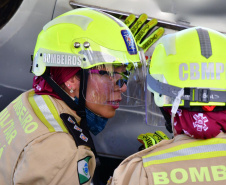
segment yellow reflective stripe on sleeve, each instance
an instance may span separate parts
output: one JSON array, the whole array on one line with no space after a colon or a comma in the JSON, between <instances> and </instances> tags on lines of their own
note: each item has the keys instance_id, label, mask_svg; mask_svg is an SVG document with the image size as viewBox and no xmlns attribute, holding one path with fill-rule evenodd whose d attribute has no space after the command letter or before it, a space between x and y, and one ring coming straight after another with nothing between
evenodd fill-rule
<instances>
[{"instance_id":1,"label":"yellow reflective stripe on sleeve","mask_svg":"<svg viewBox=\"0 0 226 185\"><path fill-rule=\"evenodd\" d=\"M34 99L34 93L35 95L34 91L31 91L29 94L29 95L28 99L35 113L41 121L43 123L44 123L49 130L51 132L55 132L55 130L52 125L48 122L40 110L36 103Z\"/></svg>"},{"instance_id":2,"label":"yellow reflective stripe on sleeve","mask_svg":"<svg viewBox=\"0 0 226 185\"><path fill-rule=\"evenodd\" d=\"M43 98L45 102L52 114L54 118L60 126L63 131L64 132L68 133L68 131L65 126L62 120L59 116L58 112L52 102L48 95L42 95Z\"/></svg>"},{"instance_id":3,"label":"yellow reflective stripe on sleeve","mask_svg":"<svg viewBox=\"0 0 226 185\"><path fill-rule=\"evenodd\" d=\"M203 140L201 140L181 145L168 149L147 155L143 157L143 161L144 167L151 166L149 165L168 163L178 161L190 160L197 159L210 158L224 156L226 155L226 139L214 138L213 139Z\"/></svg>"},{"instance_id":4,"label":"yellow reflective stripe on sleeve","mask_svg":"<svg viewBox=\"0 0 226 185\"><path fill-rule=\"evenodd\" d=\"M51 132L60 131L68 133L68 132L62 121L58 115L58 113L52 102L47 95L39 95L35 95L34 91L33 91L29 93L29 101L34 111L39 118L46 126L49 130ZM44 96L44 98L42 97Z\"/></svg>"}]
</instances>

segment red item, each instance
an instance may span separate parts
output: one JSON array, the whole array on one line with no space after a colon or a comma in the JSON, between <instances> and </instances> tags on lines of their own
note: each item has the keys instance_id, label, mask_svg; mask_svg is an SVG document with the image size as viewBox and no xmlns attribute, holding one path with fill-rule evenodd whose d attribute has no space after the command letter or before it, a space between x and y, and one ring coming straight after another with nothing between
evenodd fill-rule
<instances>
[{"instance_id":1,"label":"red item","mask_svg":"<svg viewBox=\"0 0 226 185\"><path fill-rule=\"evenodd\" d=\"M59 85L63 84L65 82L75 75L81 68L77 67L51 67L50 70L50 74L52 79ZM48 83L40 76L34 76L33 81L33 87L36 94L41 95L50 95L56 98L61 99Z\"/></svg>"},{"instance_id":2,"label":"red item","mask_svg":"<svg viewBox=\"0 0 226 185\"><path fill-rule=\"evenodd\" d=\"M202 112L192 112L185 109L178 109L174 119L174 127L178 135L179 134L185 134L191 137L193 137L199 139L207 139L212 138L217 136L221 131L226 132L226 111L208 112L210 111ZM170 114L171 114L171 108L163 108Z\"/></svg>"},{"instance_id":3,"label":"red item","mask_svg":"<svg viewBox=\"0 0 226 185\"><path fill-rule=\"evenodd\" d=\"M213 111L213 109L217 106L202 106L202 109L205 111Z\"/></svg>"}]
</instances>

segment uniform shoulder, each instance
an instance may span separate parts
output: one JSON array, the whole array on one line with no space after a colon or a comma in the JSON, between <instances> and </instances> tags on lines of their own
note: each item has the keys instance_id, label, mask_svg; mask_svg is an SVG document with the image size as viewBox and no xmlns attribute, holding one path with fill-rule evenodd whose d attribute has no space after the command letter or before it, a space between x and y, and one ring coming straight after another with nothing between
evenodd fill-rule
<instances>
[{"instance_id":1,"label":"uniform shoulder","mask_svg":"<svg viewBox=\"0 0 226 185\"><path fill-rule=\"evenodd\" d=\"M21 154L15 169L14 178L14 184L33 184L35 180L41 184L65 184L64 181L68 181L72 182L77 182L78 177L76 176L77 166L78 160L82 159L88 156L93 160L96 160L91 150L89 150L86 148L78 148L75 144L74 140L69 134L62 132L56 132L43 135L37 138L31 142L26 146ZM61 176L64 175L64 178Z\"/></svg>"},{"instance_id":2,"label":"uniform shoulder","mask_svg":"<svg viewBox=\"0 0 226 185\"><path fill-rule=\"evenodd\" d=\"M173 139L169 140L163 140L157 144L144 150L138 152L131 155L124 160L123 161L121 164L123 164L127 163L132 160L135 159L137 160L138 159L142 160L142 157L147 155L151 152L158 150L159 148L167 145L173 142Z\"/></svg>"},{"instance_id":3,"label":"uniform shoulder","mask_svg":"<svg viewBox=\"0 0 226 185\"><path fill-rule=\"evenodd\" d=\"M74 141L72 136L70 134L63 132L51 132L53 133L48 133L40 136L28 144L25 148L26 148L25 151L31 149L37 148L39 149L39 153L52 153L56 155L58 155L60 151L60 155L63 156L64 154L68 156L69 154L72 155L77 152L77 147Z\"/></svg>"}]
</instances>

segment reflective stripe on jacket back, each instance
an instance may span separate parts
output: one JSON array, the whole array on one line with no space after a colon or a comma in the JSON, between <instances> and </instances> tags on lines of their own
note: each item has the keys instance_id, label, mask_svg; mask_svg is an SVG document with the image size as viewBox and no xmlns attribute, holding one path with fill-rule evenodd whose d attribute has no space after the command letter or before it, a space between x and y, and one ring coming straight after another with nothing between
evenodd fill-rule
<instances>
[{"instance_id":1,"label":"reflective stripe on jacket back","mask_svg":"<svg viewBox=\"0 0 226 185\"><path fill-rule=\"evenodd\" d=\"M148 175L149 184L159 185L160 184L181 184L185 185L198 184L203 185L209 184L213 185L218 184L226 184L226 139L218 138L213 138L206 140L196 140L192 142L177 145L170 148L159 150L155 153L154 151L147 155L143 157L143 165Z\"/></svg>"}]
</instances>

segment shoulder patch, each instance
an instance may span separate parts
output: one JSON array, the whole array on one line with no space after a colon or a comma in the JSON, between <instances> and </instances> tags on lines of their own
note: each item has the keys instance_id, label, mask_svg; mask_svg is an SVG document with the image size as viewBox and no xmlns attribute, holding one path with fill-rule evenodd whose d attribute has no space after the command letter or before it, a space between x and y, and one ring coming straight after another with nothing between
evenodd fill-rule
<instances>
[{"instance_id":1,"label":"shoulder patch","mask_svg":"<svg viewBox=\"0 0 226 185\"><path fill-rule=\"evenodd\" d=\"M78 174L79 184L83 184L89 181L91 177L90 176L89 170L89 166L88 164L91 157L89 156L85 157L85 158L78 161L78 166L77 164L78 168Z\"/></svg>"},{"instance_id":2,"label":"shoulder patch","mask_svg":"<svg viewBox=\"0 0 226 185\"><path fill-rule=\"evenodd\" d=\"M127 49L130 55L137 54L137 52L136 45L131 33L127 30L122 30L121 33L125 42Z\"/></svg>"},{"instance_id":3,"label":"shoulder patch","mask_svg":"<svg viewBox=\"0 0 226 185\"><path fill-rule=\"evenodd\" d=\"M77 165L78 171L77 169L79 181L80 185L81 185L89 181L91 177L89 172L89 168L88 163L91 157L89 156L88 156L83 159L79 160Z\"/></svg>"}]
</instances>

